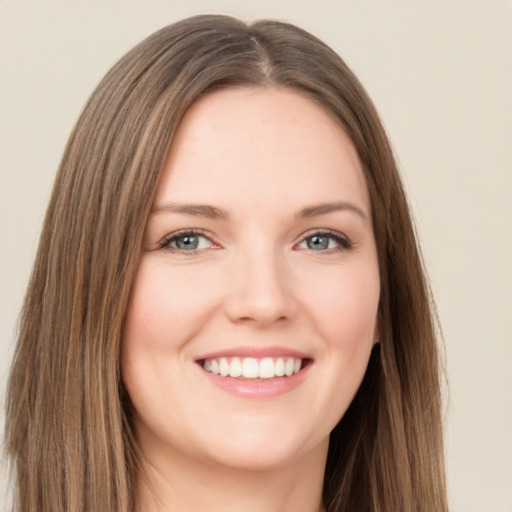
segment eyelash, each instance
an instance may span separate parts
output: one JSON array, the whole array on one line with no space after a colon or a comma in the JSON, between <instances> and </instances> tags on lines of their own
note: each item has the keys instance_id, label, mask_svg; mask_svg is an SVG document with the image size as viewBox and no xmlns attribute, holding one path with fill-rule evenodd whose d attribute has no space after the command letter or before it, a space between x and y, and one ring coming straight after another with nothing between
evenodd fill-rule
<instances>
[{"instance_id":1,"label":"eyelash","mask_svg":"<svg viewBox=\"0 0 512 512\"><path fill-rule=\"evenodd\" d=\"M171 244L182 237L198 237L206 239L212 244L217 245L210 235L201 230L195 229L191 230L185 230L172 233L163 239L160 243L160 248L174 253L178 253L186 255L196 255L205 249L198 249L184 250L176 247L172 247ZM350 250L354 248L353 242L347 237L338 232L330 230L316 230L305 234L297 245L304 243L309 239L315 236L322 237L327 237L336 242L336 247L318 251L311 249L306 249L312 252L320 252L329 254L342 252Z\"/></svg>"},{"instance_id":2,"label":"eyelash","mask_svg":"<svg viewBox=\"0 0 512 512\"><path fill-rule=\"evenodd\" d=\"M201 230L194 229L192 230L185 230L172 233L163 239L160 243L160 248L167 250L171 252L183 254L188 255L194 255L199 253L202 249L183 250L176 247L172 247L170 244L179 239L187 236L192 237L198 237L206 239L213 244L217 245L214 241L210 235Z\"/></svg>"},{"instance_id":3,"label":"eyelash","mask_svg":"<svg viewBox=\"0 0 512 512\"><path fill-rule=\"evenodd\" d=\"M335 241L337 245L336 247L320 251L316 251L312 249L307 249L313 252L320 252L330 254L334 253L338 253L350 250L354 248L354 243L346 236L336 231L328 230L317 230L306 233L303 237L299 243L300 245L309 239L315 236L322 237L327 237Z\"/></svg>"}]
</instances>

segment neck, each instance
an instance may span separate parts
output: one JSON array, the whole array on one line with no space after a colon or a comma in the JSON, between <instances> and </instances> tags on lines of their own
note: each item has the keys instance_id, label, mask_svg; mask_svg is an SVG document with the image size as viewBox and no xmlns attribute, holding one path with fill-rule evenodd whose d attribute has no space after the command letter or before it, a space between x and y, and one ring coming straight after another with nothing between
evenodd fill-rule
<instances>
[{"instance_id":1,"label":"neck","mask_svg":"<svg viewBox=\"0 0 512 512\"><path fill-rule=\"evenodd\" d=\"M276 468L255 469L226 467L213 463L182 457L175 453L172 458L166 457L146 459L137 487L137 501L136 512L168 512L178 510L185 512L201 512L208 510L219 512L238 512L242 510L251 510L251 512L319 512L323 511L322 500L323 473L326 459L326 448Z\"/></svg>"}]
</instances>

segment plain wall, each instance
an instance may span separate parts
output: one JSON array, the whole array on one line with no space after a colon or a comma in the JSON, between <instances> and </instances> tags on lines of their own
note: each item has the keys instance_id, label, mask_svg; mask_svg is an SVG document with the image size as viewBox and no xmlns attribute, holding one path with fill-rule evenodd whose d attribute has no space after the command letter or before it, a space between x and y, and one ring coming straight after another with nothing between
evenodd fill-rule
<instances>
[{"instance_id":1,"label":"plain wall","mask_svg":"<svg viewBox=\"0 0 512 512\"><path fill-rule=\"evenodd\" d=\"M247 20L268 17L291 21L311 31L335 48L358 75L377 105L395 148L410 195L437 301L445 338L449 392L446 435L449 489L453 512L512 512L512 232L512 4L511 0L339 1L261 0L257 2L196 0L183 2L144 0L65 1L61 0L0 0L0 349L0 396L4 395L8 367L13 348L13 331L36 249L39 231L53 180L67 137L89 94L110 66L138 41L160 27L191 14L218 12L239 16ZM0 477L0 497L7 493L7 477Z\"/></svg>"}]
</instances>

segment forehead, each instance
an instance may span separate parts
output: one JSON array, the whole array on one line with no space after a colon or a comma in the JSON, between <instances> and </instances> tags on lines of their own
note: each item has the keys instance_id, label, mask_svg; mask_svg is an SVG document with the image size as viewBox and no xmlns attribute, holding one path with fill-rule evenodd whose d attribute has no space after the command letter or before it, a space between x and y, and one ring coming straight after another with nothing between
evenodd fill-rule
<instances>
[{"instance_id":1,"label":"forehead","mask_svg":"<svg viewBox=\"0 0 512 512\"><path fill-rule=\"evenodd\" d=\"M178 128L165 163L156 201L177 200L211 202L217 199L228 203L233 197L242 198L249 204L256 205L263 194L281 203L356 200L369 209L367 188L355 148L344 130L323 107L300 93L284 88L243 88L227 89L208 94L197 101L187 112Z\"/></svg>"}]
</instances>

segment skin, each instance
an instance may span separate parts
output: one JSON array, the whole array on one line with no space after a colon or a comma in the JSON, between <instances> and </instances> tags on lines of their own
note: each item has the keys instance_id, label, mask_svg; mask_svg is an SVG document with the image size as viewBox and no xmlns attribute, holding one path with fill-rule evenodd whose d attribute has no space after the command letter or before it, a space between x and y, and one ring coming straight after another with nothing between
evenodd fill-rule
<instances>
[{"instance_id":1,"label":"skin","mask_svg":"<svg viewBox=\"0 0 512 512\"><path fill-rule=\"evenodd\" d=\"M215 92L197 101L184 117L169 152L145 234L144 247L129 306L122 348L122 376L133 404L135 432L144 454L145 477L138 484L138 510L146 512L181 511L228 511L277 512L322 510L321 493L329 434L347 409L363 378L376 336L379 293L379 273L368 192L356 151L344 131L323 108L297 92L275 88L237 88ZM302 351L311 359L299 384L284 394L265 398L239 397L215 386L196 359L218 350L277 347ZM182 230L200 230L196 250L184 249ZM176 208L181 205L211 205L223 214L214 218L209 210ZM311 210L321 204L338 206ZM319 231L323 245L313 238Z\"/></svg>"}]
</instances>

